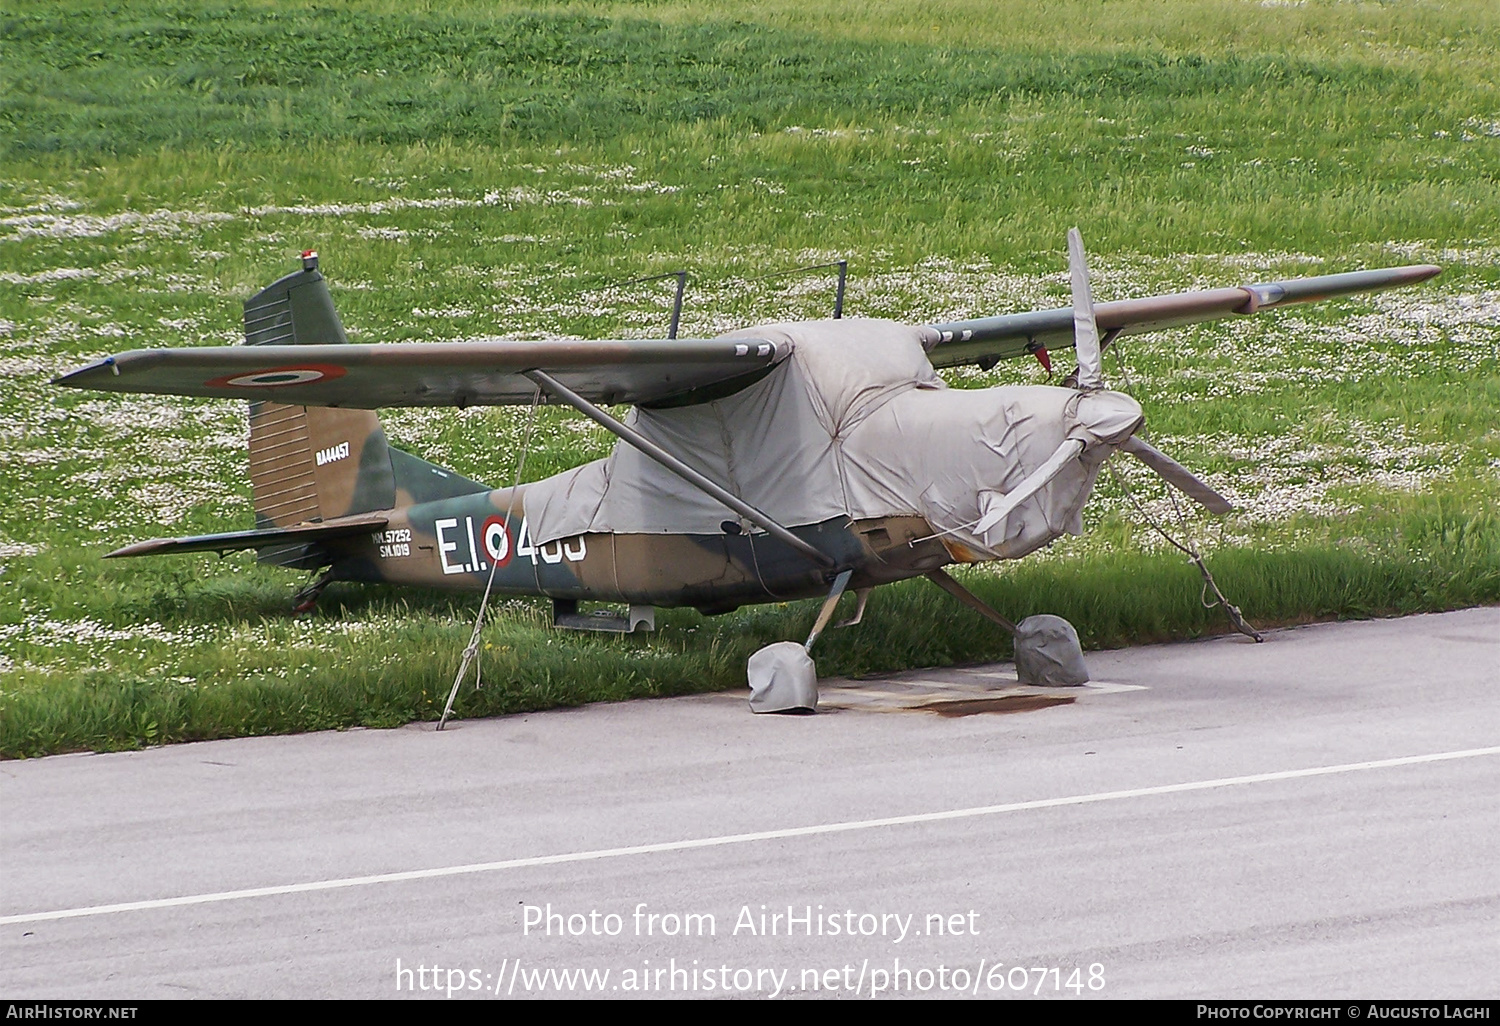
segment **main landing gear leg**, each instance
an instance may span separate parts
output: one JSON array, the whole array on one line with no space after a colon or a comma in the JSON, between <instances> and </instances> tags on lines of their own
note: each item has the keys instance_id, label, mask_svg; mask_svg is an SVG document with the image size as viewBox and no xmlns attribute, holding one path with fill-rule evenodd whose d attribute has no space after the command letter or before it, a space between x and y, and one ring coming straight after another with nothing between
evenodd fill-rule
<instances>
[{"instance_id":1,"label":"main landing gear leg","mask_svg":"<svg viewBox=\"0 0 1500 1026\"><path fill-rule=\"evenodd\" d=\"M1014 649L1018 680L1021 684L1039 686L1071 686L1085 684L1089 679L1076 629L1063 618L1045 614L1028 617L1018 625L1012 623L976 596L943 570L937 569L925 574L929 579L959 600L1010 632L1014 639Z\"/></svg>"},{"instance_id":2,"label":"main landing gear leg","mask_svg":"<svg viewBox=\"0 0 1500 1026\"><path fill-rule=\"evenodd\" d=\"M322 592L333 581L333 573L330 569L312 583L298 592L293 597L293 612L298 615L308 615L313 611Z\"/></svg>"},{"instance_id":3,"label":"main landing gear leg","mask_svg":"<svg viewBox=\"0 0 1500 1026\"><path fill-rule=\"evenodd\" d=\"M852 575L852 570L846 570L839 574L834 582L811 631L803 647L809 650L830 621L838 603Z\"/></svg>"},{"instance_id":4,"label":"main landing gear leg","mask_svg":"<svg viewBox=\"0 0 1500 1026\"><path fill-rule=\"evenodd\" d=\"M1017 626L996 611L990 606L967 589L942 569L936 569L926 573L926 577L963 603L999 625L1014 636L1018 630Z\"/></svg>"},{"instance_id":5,"label":"main landing gear leg","mask_svg":"<svg viewBox=\"0 0 1500 1026\"><path fill-rule=\"evenodd\" d=\"M747 672L751 688L750 709L757 713L785 712L808 713L816 712L818 700L816 668L808 651L831 620L836 607L852 576L852 570L845 570L836 577L805 644L781 642L764 647L752 655L748 663Z\"/></svg>"}]
</instances>

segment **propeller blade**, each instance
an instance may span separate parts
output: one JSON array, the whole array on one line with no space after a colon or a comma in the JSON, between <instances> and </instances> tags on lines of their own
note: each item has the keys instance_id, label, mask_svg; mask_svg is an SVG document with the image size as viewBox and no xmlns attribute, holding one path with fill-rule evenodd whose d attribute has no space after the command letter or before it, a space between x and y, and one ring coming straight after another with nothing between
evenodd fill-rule
<instances>
[{"instance_id":1,"label":"propeller blade","mask_svg":"<svg viewBox=\"0 0 1500 1026\"><path fill-rule=\"evenodd\" d=\"M1119 448L1139 459L1170 484L1214 513L1223 514L1235 509L1229 501L1179 463L1137 436L1132 435Z\"/></svg>"},{"instance_id":2,"label":"propeller blade","mask_svg":"<svg viewBox=\"0 0 1500 1026\"><path fill-rule=\"evenodd\" d=\"M1013 489L991 504L974 528L975 535L981 535L1000 522L1019 505L1046 485L1073 459L1084 449L1084 441L1076 439L1066 439L1043 464L1025 478Z\"/></svg>"},{"instance_id":3,"label":"propeller blade","mask_svg":"<svg viewBox=\"0 0 1500 1026\"><path fill-rule=\"evenodd\" d=\"M1084 390L1096 390L1103 387L1101 350L1090 281L1080 232L1076 227L1069 230L1068 239L1070 276L1072 288L1075 346L1078 360L1077 387Z\"/></svg>"}]
</instances>

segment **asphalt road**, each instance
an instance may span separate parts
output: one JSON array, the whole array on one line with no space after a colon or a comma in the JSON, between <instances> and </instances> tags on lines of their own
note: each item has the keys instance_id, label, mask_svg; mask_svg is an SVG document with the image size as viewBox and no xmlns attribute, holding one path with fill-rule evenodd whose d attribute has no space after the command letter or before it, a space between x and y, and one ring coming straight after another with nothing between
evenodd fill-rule
<instances>
[{"instance_id":1,"label":"asphalt road","mask_svg":"<svg viewBox=\"0 0 1500 1026\"><path fill-rule=\"evenodd\" d=\"M139 752L0 762L0 996L72 998L247 997L515 997L569 993L729 996L885 994L1078 997L1496 998L1500 984L1500 609L1276 631L1263 646L1233 638L1091 654L1094 679L1128 687L1070 689L1074 702L983 701L938 712L908 707L1005 686L1004 667L909 675L824 694L830 710L813 717L752 716L739 695L623 703L453 725L202 743Z\"/></svg>"}]
</instances>

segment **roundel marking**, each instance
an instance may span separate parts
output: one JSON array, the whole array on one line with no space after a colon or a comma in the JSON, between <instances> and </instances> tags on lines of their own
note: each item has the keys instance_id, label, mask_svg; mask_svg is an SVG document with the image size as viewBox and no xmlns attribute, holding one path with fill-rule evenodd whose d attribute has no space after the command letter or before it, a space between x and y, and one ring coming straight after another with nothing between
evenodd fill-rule
<instances>
[{"instance_id":1,"label":"roundel marking","mask_svg":"<svg viewBox=\"0 0 1500 1026\"><path fill-rule=\"evenodd\" d=\"M514 553L505 519L499 516L490 516L484 523L481 534L482 542L486 553L496 566L501 567L507 565Z\"/></svg>"},{"instance_id":2,"label":"roundel marking","mask_svg":"<svg viewBox=\"0 0 1500 1026\"><path fill-rule=\"evenodd\" d=\"M292 386L339 378L345 375L346 369L340 366L325 364L306 364L300 365L271 368L224 376L207 381L205 385L211 387L232 388Z\"/></svg>"}]
</instances>

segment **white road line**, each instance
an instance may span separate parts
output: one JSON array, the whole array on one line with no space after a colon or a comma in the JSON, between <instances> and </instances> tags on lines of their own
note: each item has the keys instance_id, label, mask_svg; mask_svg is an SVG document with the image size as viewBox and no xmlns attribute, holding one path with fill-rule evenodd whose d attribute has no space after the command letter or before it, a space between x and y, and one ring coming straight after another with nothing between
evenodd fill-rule
<instances>
[{"instance_id":1,"label":"white road line","mask_svg":"<svg viewBox=\"0 0 1500 1026\"><path fill-rule=\"evenodd\" d=\"M1215 779L936 812L808 826L463 865L247 889L15 915L0 917L0 926L239 900L444 877L731 845L972 818L1035 810L1374 770L1488 756L1500 755L1500 746Z\"/></svg>"}]
</instances>

